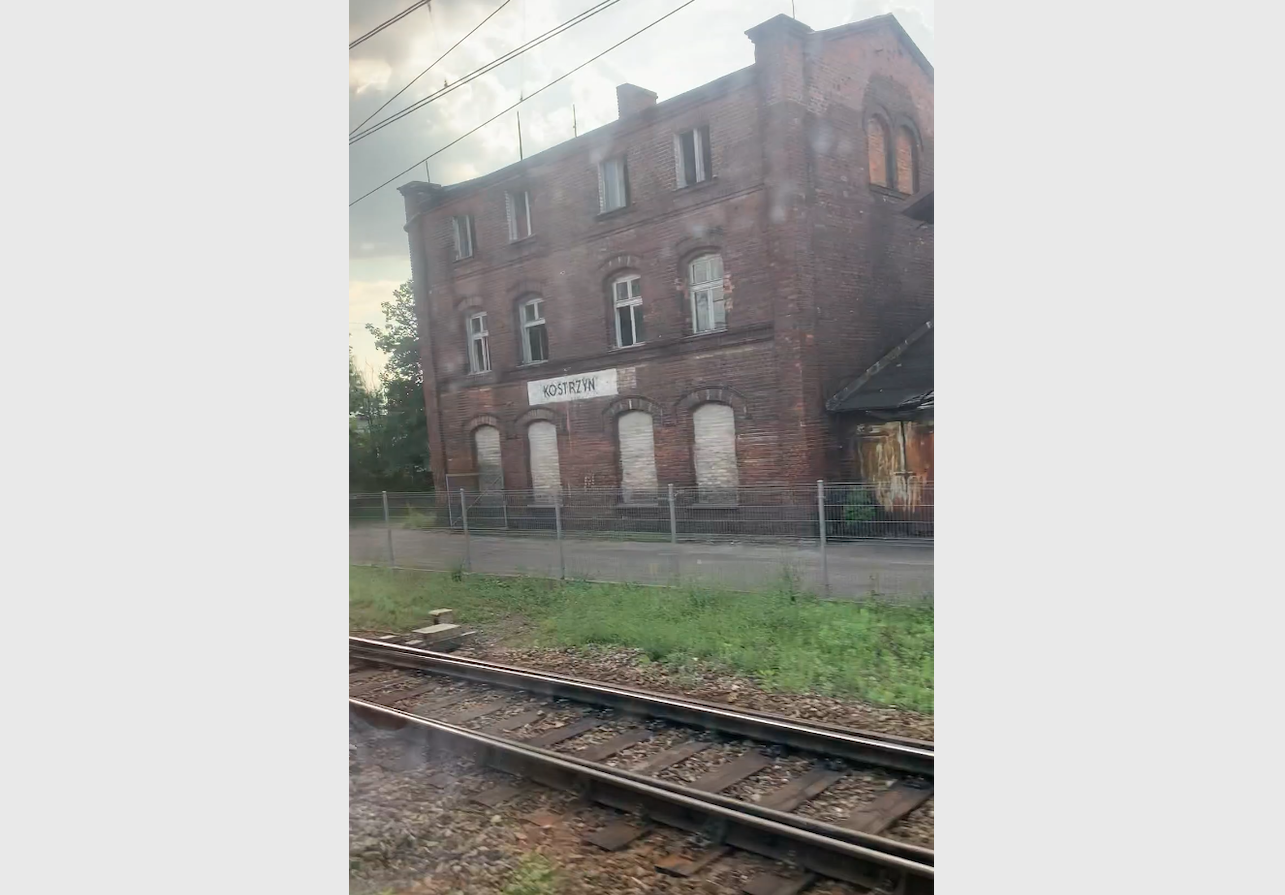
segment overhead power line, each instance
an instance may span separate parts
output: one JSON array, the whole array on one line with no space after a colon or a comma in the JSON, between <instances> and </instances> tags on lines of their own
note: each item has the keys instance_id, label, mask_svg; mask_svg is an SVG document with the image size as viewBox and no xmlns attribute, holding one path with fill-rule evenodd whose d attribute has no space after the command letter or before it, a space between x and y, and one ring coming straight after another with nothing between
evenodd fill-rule
<instances>
[{"instance_id":1,"label":"overhead power line","mask_svg":"<svg viewBox=\"0 0 1285 895\"><path fill-rule=\"evenodd\" d=\"M385 29L408 15L420 6L428 5L429 0L419 0L416 3L389 19L374 28L350 43L349 48L351 50L371 37Z\"/></svg>"},{"instance_id":2,"label":"overhead power line","mask_svg":"<svg viewBox=\"0 0 1285 895\"><path fill-rule=\"evenodd\" d=\"M433 62L396 93L375 110L355 128L350 133L350 137L422 77L445 58L451 52L511 2L513 0L503 0L500 5Z\"/></svg>"},{"instance_id":3,"label":"overhead power line","mask_svg":"<svg viewBox=\"0 0 1285 895\"><path fill-rule=\"evenodd\" d=\"M532 49L614 5L621 0L602 0L597 5L579 14L460 78L432 94L383 119L360 133L350 134L350 145L370 135L388 125L412 113L503 64Z\"/></svg>"},{"instance_id":4,"label":"overhead power line","mask_svg":"<svg viewBox=\"0 0 1285 895\"><path fill-rule=\"evenodd\" d=\"M567 72L544 85L529 95L499 112L474 128L405 169L351 202L350 208L358 203L435 156L448 149L515 108L546 90L647 30L692 4L695 0L686 0L682 4Z\"/></svg>"}]
</instances>

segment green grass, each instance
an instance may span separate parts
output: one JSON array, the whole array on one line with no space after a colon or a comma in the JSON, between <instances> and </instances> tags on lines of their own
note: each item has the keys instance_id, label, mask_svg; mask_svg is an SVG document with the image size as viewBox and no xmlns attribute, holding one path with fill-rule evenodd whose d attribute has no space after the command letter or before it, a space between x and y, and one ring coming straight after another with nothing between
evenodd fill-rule
<instances>
[{"instance_id":1,"label":"green grass","mask_svg":"<svg viewBox=\"0 0 1285 895\"><path fill-rule=\"evenodd\" d=\"M555 883L555 869L548 859L538 853L532 852L523 856L518 866L503 889L501 895L552 895L556 892Z\"/></svg>"},{"instance_id":2,"label":"green grass","mask_svg":"<svg viewBox=\"0 0 1285 895\"><path fill-rule=\"evenodd\" d=\"M426 621L429 609L454 608L461 623L488 624L510 618L531 622L533 645L564 647L616 645L642 649L648 658L682 669L698 662L749 675L769 689L849 696L926 712L933 711L933 609L926 606L903 606L872 602L825 602L796 592L786 580L775 593L740 593L701 588L665 588L479 576L392 570L353 566L350 573L350 626L358 630L403 630Z\"/></svg>"}]
</instances>

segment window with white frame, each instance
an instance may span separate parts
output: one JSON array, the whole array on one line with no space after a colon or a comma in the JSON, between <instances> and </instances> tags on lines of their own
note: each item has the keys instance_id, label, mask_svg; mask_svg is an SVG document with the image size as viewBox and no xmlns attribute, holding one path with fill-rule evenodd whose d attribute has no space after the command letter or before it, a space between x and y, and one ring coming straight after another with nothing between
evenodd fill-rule
<instances>
[{"instance_id":1,"label":"window with white frame","mask_svg":"<svg viewBox=\"0 0 1285 895\"><path fill-rule=\"evenodd\" d=\"M452 217L454 245L454 255L456 261L472 257L473 253L473 227L471 215L461 215Z\"/></svg>"},{"instance_id":2,"label":"window with white frame","mask_svg":"<svg viewBox=\"0 0 1285 895\"><path fill-rule=\"evenodd\" d=\"M615 320L616 346L622 348L639 344L644 341L643 314L640 277L636 275L627 275L615 279L612 286Z\"/></svg>"},{"instance_id":3,"label":"window with white frame","mask_svg":"<svg viewBox=\"0 0 1285 895\"><path fill-rule=\"evenodd\" d=\"M487 327L487 315L483 312L471 315L468 319L468 347L469 373L482 373L490 370L489 342L489 333Z\"/></svg>"},{"instance_id":4,"label":"window with white frame","mask_svg":"<svg viewBox=\"0 0 1285 895\"><path fill-rule=\"evenodd\" d=\"M599 170L600 212L606 212L625 207L628 203L628 191L627 172L624 155L600 162Z\"/></svg>"},{"instance_id":5,"label":"window with white frame","mask_svg":"<svg viewBox=\"0 0 1285 895\"><path fill-rule=\"evenodd\" d=\"M532 234L532 225L529 192L525 191L506 192L506 206L509 228L509 236L511 242L523 239Z\"/></svg>"},{"instance_id":6,"label":"window with white frame","mask_svg":"<svg viewBox=\"0 0 1285 895\"><path fill-rule=\"evenodd\" d=\"M708 127L702 127L680 133L675 136L675 158L677 187L682 188L709 179L712 175L712 157L710 149Z\"/></svg>"},{"instance_id":7,"label":"window with white frame","mask_svg":"<svg viewBox=\"0 0 1285 895\"><path fill-rule=\"evenodd\" d=\"M522 302L519 307L521 333L522 361L527 364L540 362L548 360L548 345L546 323L543 313L543 300L539 298L532 298Z\"/></svg>"},{"instance_id":8,"label":"window with white frame","mask_svg":"<svg viewBox=\"0 0 1285 895\"><path fill-rule=\"evenodd\" d=\"M688 279L692 319L692 329L694 333L710 332L727 328L723 290L723 273L721 255L713 254L700 257L689 264Z\"/></svg>"}]
</instances>

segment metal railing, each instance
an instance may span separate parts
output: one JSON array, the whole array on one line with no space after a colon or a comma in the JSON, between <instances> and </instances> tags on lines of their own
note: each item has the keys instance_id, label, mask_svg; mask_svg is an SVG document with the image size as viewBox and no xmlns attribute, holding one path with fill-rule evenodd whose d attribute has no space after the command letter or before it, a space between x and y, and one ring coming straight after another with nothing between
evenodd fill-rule
<instances>
[{"instance_id":1,"label":"metal railing","mask_svg":"<svg viewBox=\"0 0 1285 895\"><path fill-rule=\"evenodd\" d=\"M933 484L908 479L884 484L814 482L806 485L752 486L716 492L670 486L654 491L604 489L564 490L552 493L526 490L471 490L466 484L450 492L350 494L350 549L353 561L448 570L530 574L654 584L700 581L745 589L784 584L827 595L925 597L932 593Z\"/></svg>"}]
</instances>

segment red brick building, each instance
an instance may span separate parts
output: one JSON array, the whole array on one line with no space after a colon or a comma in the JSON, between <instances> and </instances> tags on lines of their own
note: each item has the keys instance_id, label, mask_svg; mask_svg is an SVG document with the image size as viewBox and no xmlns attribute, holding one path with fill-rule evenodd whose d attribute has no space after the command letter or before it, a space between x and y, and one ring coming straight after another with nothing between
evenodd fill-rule
<instances>
[{"instance_id":1,"label":"red brick building","mask_svg":"<svg viewBox=\"0 0 1285 895\"><path fill-rule=\"evenodd\" d=\"M902 213L912 196L931 191L933 174L933 69L891 14L819 32L782 14L746 32L755 47L755 64L665 101L632 84L618 87L619 120L478 179L449 186L418 182L403 185L420 330L433 473L440 484L448 474L477 472L488 486L538 491L616 486L637 497L672 483L717 495L738 486L854 477L851 424L825 404L933 317L933 231Z\"/></svg>"}]
</instances>

